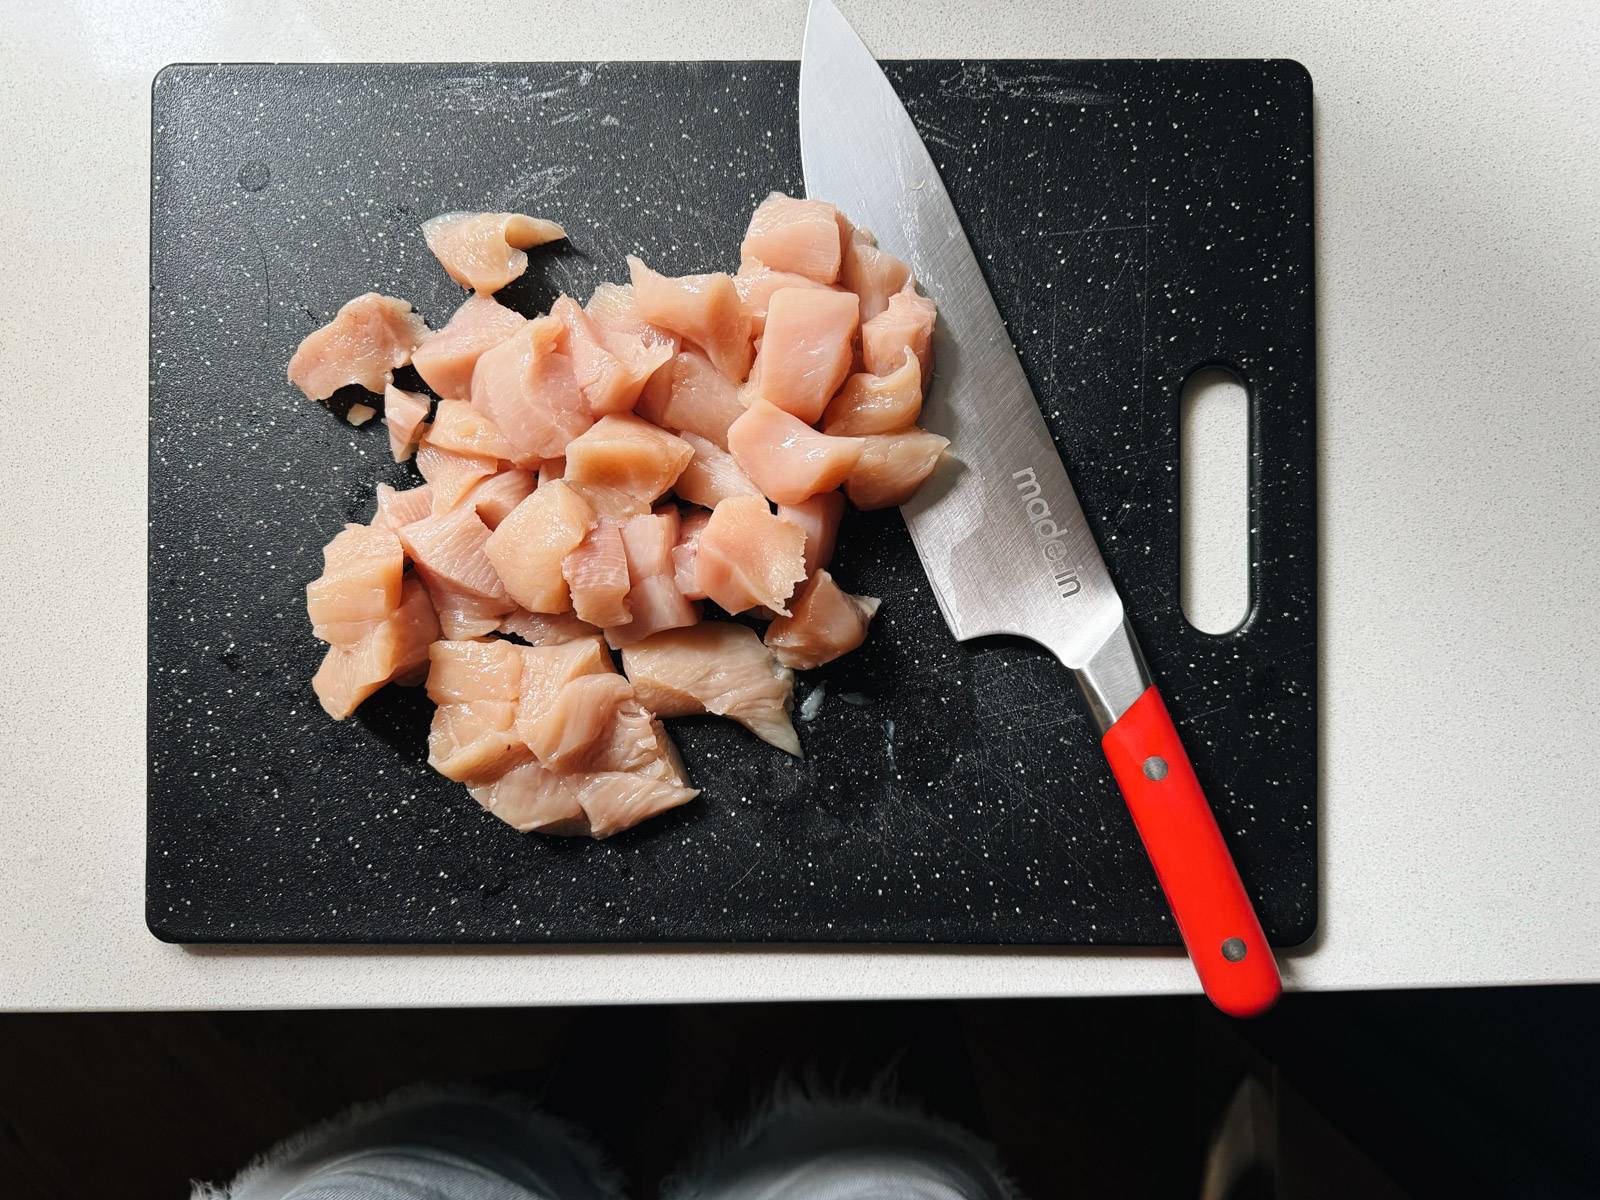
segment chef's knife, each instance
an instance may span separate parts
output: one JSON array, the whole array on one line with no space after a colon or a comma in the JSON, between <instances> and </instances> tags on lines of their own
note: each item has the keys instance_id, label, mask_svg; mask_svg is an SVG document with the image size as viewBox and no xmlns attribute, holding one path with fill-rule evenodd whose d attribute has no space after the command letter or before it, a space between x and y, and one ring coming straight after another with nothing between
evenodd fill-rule
<instances>
[{"instance_id":1,"label":"chef's knife","mask_svg":"<svg viewBox=\"0 0 1600 1200\"><path fill-rule=\"evenodd\" d=\"M1208 803L1152 679L1004 324L939 175L910 117L875 60L830 0L811 0L800 74L800 141L807 194L832 202L877 235L881 246L909 262L923 290L939 304L934 384L923 419L926 427L951 439L951 454L902 512L945 619L959 641L996 633L1019 635L1041 643L1072 671L1102 732L1102 745L1207 995L1226 1013L1252 1016L1270 1007L1281 991L1277 966Z\"/></svg>"}]
</instances>

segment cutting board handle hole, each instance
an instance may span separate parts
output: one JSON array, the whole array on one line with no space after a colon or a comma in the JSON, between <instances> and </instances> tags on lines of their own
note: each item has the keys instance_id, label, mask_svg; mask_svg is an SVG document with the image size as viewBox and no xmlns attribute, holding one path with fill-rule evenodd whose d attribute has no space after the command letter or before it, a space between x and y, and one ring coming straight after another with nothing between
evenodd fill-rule
<instances>
[{"instance_id":1,"label":"cutting board handle hole","mask_svg":"<svg viewBox=\"0 0 1600 1200\"><path fill-rule=\"evenodd\" d=\"M1197 370L1186 379L1181 398L1179 475L1180 487L1180 603L1186 621L1200 632L1216 635L1230 633L1243 624L1249 613L1253 586L1250 557L1250 408L1247 390L1233 371L1213 366Z\"/></svg>"}]
</instances>

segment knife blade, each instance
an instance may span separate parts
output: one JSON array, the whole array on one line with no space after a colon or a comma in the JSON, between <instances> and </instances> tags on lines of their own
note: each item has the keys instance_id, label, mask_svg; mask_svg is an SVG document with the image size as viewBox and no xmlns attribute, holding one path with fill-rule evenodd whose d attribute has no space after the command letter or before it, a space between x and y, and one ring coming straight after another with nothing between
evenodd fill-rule
<instances>
[{"instance_id":1,"label":"knife blade","mask_svg":"<svg viewBox=\"0 0 1600 1200\"><path fill-rule=\"evenodd\" d=\"M951 440L951 452L902 513L942 614L958 641L997 633L1026 637L1046 647L1072 672L1102 733L1102 744L1206 992L1223 1011L1250 1016L1272 1005L1280 989L1277 968L1221 834L1138 647L1124 610L976 256L916 126L873 56L830 0L811 0L800 69L799 116L803 174L808 195L831 202L910 265L920 288L937 303L933 383L923 414L923 425Z\"/></svg>"}]
</instances>

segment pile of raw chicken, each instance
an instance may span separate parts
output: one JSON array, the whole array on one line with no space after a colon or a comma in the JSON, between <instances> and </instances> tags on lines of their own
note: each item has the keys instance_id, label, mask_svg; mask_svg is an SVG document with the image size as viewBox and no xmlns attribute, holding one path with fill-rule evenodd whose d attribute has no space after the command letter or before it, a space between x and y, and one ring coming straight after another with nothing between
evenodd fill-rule
<instances>
[{"instance_id":1,"label":"pile of raw chicken","mask_svg":"<svg viewBox=\"0 0 1600 1200\"><path fill-rule=\"evenodd\" d=\"M328 714L342 720L385 683L424 684L437 707L429 736L429 763L518 830L604 838L697 796L660 718L706 712L730 718L791 755L801 751L789 714L795 676L859 647L879 601L843 592L827 570L846 501L866 510L904 503L933 471L948 442L916 426L930 372L935 305L918 293L909 270L827 203L772 194L751 216L737 272L665 277L630 256L631 285L602 284L583 307L563 295L547 314L530 320L498 303L493 293L527 270L529 248L567 236L557 223L518 214L446 214L423 224L427 245L469 296L441 330L431 331L406 301L369 292L303 341L288 366L289 379L315 401L353 383L380 394L394 458L414 458L424 483L403 491L380 484L371 523L347 525L324 550L324 573L306 588L313 633L330 647L312 685ZM395 387L392 372L410 363L437 399ZM704 603L769 622L765 632L705 614ZM358 403L349 418L359 424L377 413Z\"/></svg>"}]
</instances>

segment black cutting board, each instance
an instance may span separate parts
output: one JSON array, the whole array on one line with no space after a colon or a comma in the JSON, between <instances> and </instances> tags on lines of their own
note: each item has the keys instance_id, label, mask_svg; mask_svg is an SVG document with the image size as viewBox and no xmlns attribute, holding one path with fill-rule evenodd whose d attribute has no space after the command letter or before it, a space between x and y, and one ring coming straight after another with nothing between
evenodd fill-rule
<instances>
[{"instance_id":1,"label":"black cutting board","mask_svg":"<svg viewBox=\"0 0 1600 1200\"><path fill-rule=\"evenodd\" d=\"M573 235L502 296L528 312L624 275L628 251L669 272L733 267L748 211L770 188L801 192L794 62L176 66L153 87L147 920L158 937L189 942L776 941L1173 944L1176 934L1067 672L1030 644L1000 639L959 646L942 623L896 511L851 516L834 571L848 589L885 598L865 648L802 680L800 698L826 684L800 763L711 718L671 723L702 799L606 843L517 835L424 765L428 704L418 689L387 689L342 725L325 718L306 683L322 652L306 626L302 585L319 572L319 547L347 520L366 520L377 480L405 485L413 468L390 463L381 422L354 430L286 384L283 366L299 340L357 292L406 296L438 328L463 297L424 248L417 223L446 209L523 210L560 219ZM1109 563L1271 938L1289 944L1309 937L1316 915L1316 558L1310 80L1295 63L1253 61L927 62L889 64L971 234ZM1237 634L1207 637L1186 625L1177 602L1177 402L1186 375L1212 361L1233 364L1252 390L1253 616Z\"/></svg>"}]
</instances>

